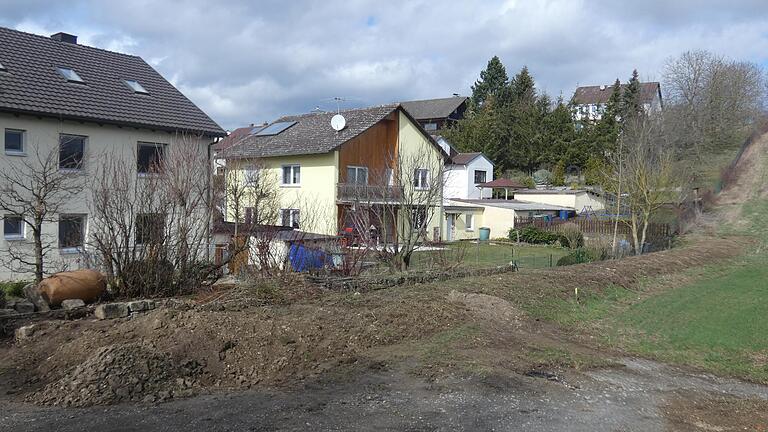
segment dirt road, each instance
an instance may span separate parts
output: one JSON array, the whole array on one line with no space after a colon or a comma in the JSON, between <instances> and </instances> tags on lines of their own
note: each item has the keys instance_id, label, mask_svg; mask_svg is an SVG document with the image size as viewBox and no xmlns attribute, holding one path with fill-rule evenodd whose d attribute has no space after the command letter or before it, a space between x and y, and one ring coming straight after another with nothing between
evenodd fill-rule
<instances>
[{"instance_id":1,"label":"dirt road","mask_svg":"<svg viewBox=\"0 0 768 432\"><path fill-rule=\"evenodd\" d=\"M0 430L27 431L74 431L91 430L114 431L183 431L362 430L434 431L438 430L551 431L643 431L672 430L689 431L766 430L768 415L761 419L759 412L768 413L768 394L768 387L692 373L646 360L624 359L625 367L596 370L584 373L569 373L559 381L524 376L453 378L432 382L410 375L401 368L381 370L358 370L346 377L306 383L300 388L270 392L256 391L206 395L157 405L121 405L80 409L45 408L15 403L7 404L0 415ZM746 416L733 409L732 403L746 401L756 409Z\"/></svg>"}]
</instances>

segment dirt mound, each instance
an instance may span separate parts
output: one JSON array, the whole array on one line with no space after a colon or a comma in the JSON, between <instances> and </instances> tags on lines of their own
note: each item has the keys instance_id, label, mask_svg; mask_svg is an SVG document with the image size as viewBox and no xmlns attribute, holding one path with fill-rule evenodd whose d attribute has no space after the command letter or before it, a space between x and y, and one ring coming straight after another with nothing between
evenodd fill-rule
<instances>
[{"instance_id":1,"label":"dirt mound","mask_svg":"<svg viewBox=\"0 0 768 432\"><path fill-rule=\"evenodd\" d=\"M125 345L110 345L98 349L81 364L73 368L57 381L47 385L41 390L27 397L27 401L42 404L74 406L83 406L109 404L130 401L145 401L150 402L167 399L175 395L192 395L191 388L198 386L197 376L201 373L202 366L193 359L179 365L167 354L139 344L127 344Z\"/></svg>"},{"instance_id":2,"label":"dirt mound","mask_svg":"<svg viewBox=\"0 0 768 432\"><path fill-rule=\"evenodd\" d=\"M498 323L511 324L519 324L519 320L523 317L524 313L505 300L491 295L471 293L464 293L453 290L448 295L448 301L455 303L459 303L463 305L474 315L479 318Z\"/></svg>"}]
</instances>

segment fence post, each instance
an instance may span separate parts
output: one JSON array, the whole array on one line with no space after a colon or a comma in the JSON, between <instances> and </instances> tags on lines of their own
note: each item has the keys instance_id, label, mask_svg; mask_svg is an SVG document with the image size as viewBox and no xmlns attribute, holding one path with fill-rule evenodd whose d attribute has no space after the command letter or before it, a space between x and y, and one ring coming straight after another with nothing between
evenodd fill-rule
<instances>
[{"instance_id":1,"label":"fence post","mask_svg":"<svg viewBox=\"0 0 768 432\"><path fill-rule=\"evenodd\" d=\"M550 252L549 259L549 267L552 267L553 261L553 256Z\"/></svg>"}]
</instances>

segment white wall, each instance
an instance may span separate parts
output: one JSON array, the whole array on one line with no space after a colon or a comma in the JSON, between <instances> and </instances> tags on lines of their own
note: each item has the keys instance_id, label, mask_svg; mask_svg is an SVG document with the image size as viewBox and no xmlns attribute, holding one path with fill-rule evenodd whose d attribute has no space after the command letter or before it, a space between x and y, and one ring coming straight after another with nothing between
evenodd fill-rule
<instances>
[{"instance_id":1,"label":"white wall","mask_svg":"<svg viewBox=\"0 0 768 432\"><path fill-rule=\"evenodd\" d=\"M472 161L467 165L450 165L446 166L445 174L445 190L444 194L445 198L470 199L491 198L492 194L492 189L483 189L481 197L480 189L475 186L474 179L474 174L475 170L482 170L486 171L486 182L493 181L493 166L489 160L483 156L479 156Z\"/></svg>"},{"instance_id":2,"label":"white wall","mask_svg":"<svg viewBox=\"0 0 768 432\"><path fill-rule=\"evenodd\" d=\"M35 162L37 152L42 156L58 151L60 133L86 136L84 167L82 173L86 187L67 204L65 210L67 214L86 214L86 242L88 237L88 223L90 188L96 165L103 156L123 159L135 171L137 145L139 141L172 145L176 137L175 133L126 127L121 127L84 122L66 121L29 116L0 113L0 170L22 170L24 161ZM44 234L51 242L54 247L49 256L50 267L46 271L54 271L66 268L76 268L81 264L82 256L78 253L63 253L58 248L58 222L44 224ZM30 279L32 275L28 269L16 262L9 263L8 251L9 243L0 233L0 280ZM25 130L25 156L12 156L4 152L5 128ZM214 139L201 137L187 140L185 145L196 145L199 151L207 153L207 145ZM31 230L27 228L25 239L12 241L19 247L29 247L32 243Z\"/></svg>"},{"instance_id":3,"label":"white wall","mask_svg":"<svg viewBox=\"0 0 768 432\"><path fill-rule=\"evenodd\" d=\"M488 188L483 188L481 197L481 192L474 182L474 174L475 170L481 170L486 171L486 182L494 181L493 174L493 166L489 160L483 156L479 156L472 161L467 166L467 182L466 186L467 194L466 198L470 199L491 198L492 196L492 190Z\"/></svg>"}]
</instances>

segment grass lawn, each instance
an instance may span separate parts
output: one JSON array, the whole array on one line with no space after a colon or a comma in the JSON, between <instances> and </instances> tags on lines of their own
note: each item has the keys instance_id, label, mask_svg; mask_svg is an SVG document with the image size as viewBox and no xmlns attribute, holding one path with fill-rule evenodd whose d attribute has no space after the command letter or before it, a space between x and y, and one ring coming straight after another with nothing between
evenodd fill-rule
<instances>
[{"instance_id":1,"label":"grass lawn","mask_svg":"<svg viewBox=\"0 0 768 432\"><path fill-rule=\"evenodd\" d=\"M632 305L622 313L610 320L628 336L619 341L632 351L670 361L677 361L725 373L748 377L768 383L768 281L768 261L762 257L755 257L719 276L702 280L680 288L669 290Z\"/></svg>"},{"instance_id":2,"label":"grass lawn","mask_svg":"<svg viewBox=\"0 0 768 432\"><path fill-rule=\"evenodd\" d=\"M452 262L461 259L462 266L478 268L504 265L515 260L520 268L539 268L556 266L558 259L567 254L569 250L561 248L545 246L538 246L523 244L506 244L492 241L488 243L464 242L450 244L447 251L417 251L412 258L412 269L420 269L434 267L441 260Z\"/></svg>"},{"instance_id":3,"label":"grass lawn","mask_svg":"<svg viewBox=\"0 0 768 432\"><path fill-rule=\"evenodd\" d=\"M700 268L686 273L688 282L678 287L664 286L663 281L651 279L645 281L643 289L633 292L620 287L607 287L598 293L580 293L579 300L554 298L528 308L528 312L537 317L555 322L565 328L594 333L607 345L630 352L666 361L689 365L719 373L738 376L768 384L768 252L766 248L768 212L768 202L762 198L745 203L742 213L743 222L722 228L724 232L734 235L748 235L757 243L752 253L737 260Z\"/></svg>"}]
</instances>

